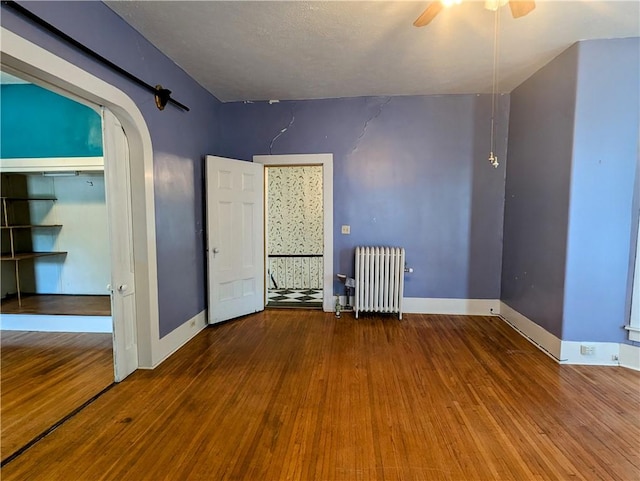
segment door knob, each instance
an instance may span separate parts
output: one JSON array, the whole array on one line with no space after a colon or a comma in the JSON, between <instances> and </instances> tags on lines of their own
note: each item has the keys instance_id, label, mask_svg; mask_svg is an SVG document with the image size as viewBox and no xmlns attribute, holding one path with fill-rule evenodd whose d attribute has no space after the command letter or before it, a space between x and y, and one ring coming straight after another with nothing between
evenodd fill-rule
<instances>
[{"instance_id":1,"label":"door knob","mask_svg":"<svg viewBox=\"0 0 640 481\"><path fill-rule=\"evenodd\" d=\"M219 249L216 247L214 247L212 251L214 255L218 253L219 253Z\"/></svg>"},{"instance_id":2,"label":"door knob","mask_svg":"<svg viewBox=\"0 0 640 481\"><path fill-rule=\"evenodd\" d=\"M128 287L127 284L123 284L118 286L118 291L121 292L125 291Z\"/></svg>"}]
</instances>

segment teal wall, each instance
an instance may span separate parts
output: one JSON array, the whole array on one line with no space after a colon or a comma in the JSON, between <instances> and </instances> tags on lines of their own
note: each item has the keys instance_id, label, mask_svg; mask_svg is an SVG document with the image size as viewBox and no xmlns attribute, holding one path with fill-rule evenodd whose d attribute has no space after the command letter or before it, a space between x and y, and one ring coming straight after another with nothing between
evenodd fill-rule
<instances>
[{"instance_id":1,"label":"teal wall","mask_svg":"<svg viewBox=\"0 0 640 481\"><path fill-rule=\"evenodd\" d=\"M10 84L0 86L0 158L37 158L60 157L90 157L103 155L102 142L101 119L98 113L86 106L35 85L27 84Z\"/></svg>"}]
</instances>

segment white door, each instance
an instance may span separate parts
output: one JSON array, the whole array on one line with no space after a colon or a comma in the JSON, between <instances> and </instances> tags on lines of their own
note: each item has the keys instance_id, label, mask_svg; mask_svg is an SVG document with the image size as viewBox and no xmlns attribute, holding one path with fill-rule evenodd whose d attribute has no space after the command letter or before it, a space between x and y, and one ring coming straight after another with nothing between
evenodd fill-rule
<instances>
[{"instance_id":1,"label":"white door","mask_svg":"<svg viewBox=\"0 0 640 481\"><path fill-rule=\"evenodd\" d=\"M109 223L109 231L111 251L111 282L110 286L113 327L115 380L120 381L138 368L136 333L134 267L130 187L129 152L127 140L121 124L107 108L103 110L105 181L106 187L105 192Z\"/></svg>"},{"instance_id":2,"label":"white door","mask_svg":"<svg viewBox=\"0 0 640 481\"><path fill-rule=\"evenodd\" d=\"M212 324L263 310L265 305L264 292L264 167L260 164L212 156L206 156L207 209L207 246L209 287L208 310L208 322Z\"/></svg>"}]
</instances>

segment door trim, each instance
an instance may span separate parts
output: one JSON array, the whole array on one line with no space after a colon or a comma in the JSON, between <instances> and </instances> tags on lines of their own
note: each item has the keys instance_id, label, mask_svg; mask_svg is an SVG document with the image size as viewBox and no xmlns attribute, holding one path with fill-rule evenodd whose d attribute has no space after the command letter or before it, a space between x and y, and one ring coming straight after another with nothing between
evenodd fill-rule
<instances>
[{"instance_id":1,"label":"door trim","mask_svg":"<svg viewBox=\"0 0 640 481\"><path fill-rule=\"evenodd\" d=\"M134 101L121 90L37 45L0 26L2 66L21 73L43 85L109 108L121 122L129 140L130 158L140 160L131 164L131 190L126 194L131 195L136 273L136 316L135 325L138 348L138 367L153 367L165 357L160 346L159 328L156 241L153 166L153 152L150 134L143 116ZM113 322L122 322L115 318Z\"/></svg>"},{"instance_id":2,"label":"door trim","mask_svg":"<svg viewBox=\"0 0 640 481\"><path fill-rule=\"evenodd\" d=\"M323 165L323 194L324 238L323 267L324 271L323 288L323 311L330 312L334 310L334 302L333 285L334 281L333 264L333 154L327 153L320 154L300 154L278 155L253 155L253 162L262 164L266 166L290 166ZM267 232L265 228L265 250L267 245ZM268 284L265 282L265 291Z\"/></svg>"}]
</instances>

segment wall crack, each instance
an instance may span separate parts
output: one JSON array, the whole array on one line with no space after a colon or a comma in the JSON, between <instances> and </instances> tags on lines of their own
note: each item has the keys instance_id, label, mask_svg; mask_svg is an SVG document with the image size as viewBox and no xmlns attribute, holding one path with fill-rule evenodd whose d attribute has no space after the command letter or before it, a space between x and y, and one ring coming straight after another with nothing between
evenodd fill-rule
<instances>
[{"instance_id":1,"label":"wall crack","mask_svg":"<svg viewBox=\"0 0 640 481\"><path fill-rule=\"evenodd\" d=\"M291 128L295 121L295 105L294 103L291 109L291 118L287 126L281 129L273 138L270 143L269 148L269 155L273 155L272 149L273 149L274 142L281 136Z\"/></svg>"},{"instance_id":2,"label":"wall crack","mask_svg":"<svg viewBox=\"0 0 640 481\"><path fill-rule=\"evenodd\" d=\"M375 114L369 117L364 123L362 131L355 141L354 146L350 153L352 153L356 151L362 138L365 136L368 126L371 122L380 116L385 106L391 101L392 97L387 97L385 101L380 104Z\"/></svg>"}]
</instances>

